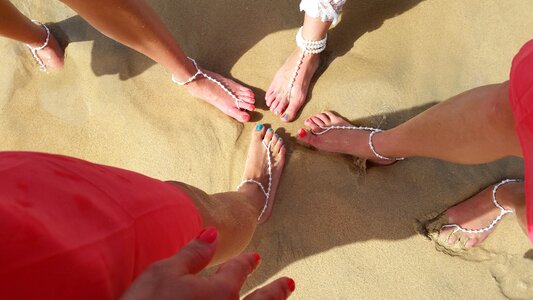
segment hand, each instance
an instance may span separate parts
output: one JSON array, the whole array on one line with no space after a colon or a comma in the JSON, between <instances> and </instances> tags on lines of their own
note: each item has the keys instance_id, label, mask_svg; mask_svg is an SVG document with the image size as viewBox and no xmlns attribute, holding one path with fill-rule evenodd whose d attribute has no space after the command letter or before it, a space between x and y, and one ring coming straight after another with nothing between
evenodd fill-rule
<instances>
[{"instance_id":1,"label":"hand","mask_svg":"<svg viewBox=\"0 0 533 300\"><path fill-rule=\"evenodd\" d=\"M239 299L239 292L246 279L259 266L260 256L256 253L242 254L230 260L218 268L215 274L207 276L202 276L195 275L208 265L216 251L218 231L213 227L207 227L197 237L184 247L174 256L154 263L135 280L122 297L123 300L154 299L164 300L169 299ZM287 299L296 287L292 278L282 277L246 296L245 300L264 299Z\"/></svg>"}]
</instances>

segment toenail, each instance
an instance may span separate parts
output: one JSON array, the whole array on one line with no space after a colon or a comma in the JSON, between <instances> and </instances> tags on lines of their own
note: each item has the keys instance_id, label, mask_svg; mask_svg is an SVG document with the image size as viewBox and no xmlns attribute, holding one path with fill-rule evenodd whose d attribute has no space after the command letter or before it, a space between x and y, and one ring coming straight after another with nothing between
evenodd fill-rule
<instances>
[{"instance_id":1,"label":"toenail","mask_svg":"<svg viewBox=\"0 0 533 300\"><path fill-rule=\"evenodd\" d=\"M282 119L287 120L288 120L288 116L289 118L288 114L284 114L282 117Z\"/></svg>"},{"instance_id":2,"label":"toenail","mask_svg":"<svg viewBox=\"0 0 533 300\"><path fill-rule=\"evenodd\" d=\"M302 138L306 136L307 134L307 133L304 129L300 128L297 133L298 133L298 136Z\"/></svg>"},{"instance_id":3,"label":"toenail","mask_svg":"<svg viewBox=\"0 0 533 300\"><path fill-rule=\"evenodd\" d=\"M274 110L274 114L277 115L279 114L278 110Z\"/></svg>"},{"instance_id":4,"label":"toenail","mask_svg":"<svg viewBox=\"0 0 533 300\"><path fill-rule=\"evenodd\" d=\"M277 133L273 134L276 135L274 136L279 138L279 135Z\"/></svg>"},{"instance_id":5,"label":"toenail","mask_svg":"<svg viewBox=\"0 0 533 300\"><path fill-rule=\"evenodd\" d=\"M268 128L268 131L273 131L273 129L272 128Z\"/></svg>"},{"instance_id":6,"label":"toenail","mask_svg":"<svg viewBox=\"0 0 533 300\"><path fill-rule=\"evenodd\" d=\"M258 130L258 131L263 129L263 125L260 123L256 125L256 130Z\"/></svg>"}]
</instances>

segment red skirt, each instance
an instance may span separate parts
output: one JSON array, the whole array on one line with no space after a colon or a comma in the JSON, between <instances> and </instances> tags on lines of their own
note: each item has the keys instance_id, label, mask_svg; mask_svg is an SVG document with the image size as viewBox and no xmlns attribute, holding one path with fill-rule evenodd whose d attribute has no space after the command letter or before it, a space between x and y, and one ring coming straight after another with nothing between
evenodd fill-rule
<instances>
[{"instance_id":1,"label":"red skirt","mask_svg":"<svg viewBox=\"0 0 533 300\"><path fill-rule=\"evenodd\" d=\"M514 115L515 125L515 129L520 140L525 166L526 214L529 238L533 244L533 39L523 46L519 52L515 57L512 64L509 83L510 89L510 101Z\"/></svg>"},{"instance_id":2,"label":"red skirt","mask_svg":"<svg viewBox=\"0 0 533 300\"><path fill-rule=\"evenodd\" d=\"M152 262L171 256L198 234L202 227L202 221L195 206L187 194L173 185L132 172L116 168L99 165L68 157L38 153L16 152L0 152L0 260L0 299L117 299L136 277Z\"/></svg>"}]
</instances>

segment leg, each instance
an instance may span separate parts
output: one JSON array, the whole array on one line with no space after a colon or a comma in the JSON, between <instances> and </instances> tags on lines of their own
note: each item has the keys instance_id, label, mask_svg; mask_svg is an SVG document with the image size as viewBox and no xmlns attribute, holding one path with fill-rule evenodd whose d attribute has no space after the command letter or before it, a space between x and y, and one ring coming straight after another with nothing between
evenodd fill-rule
<instances>
[{"instance_id":1,"label":"leg","mask_svg":"<svg viewBox=\"0 0 533 300\"><path fill-rule=\"evenodd\" d=\"M508 82L486 86L474 89L458 95L431 108L412 119L392 129L374 135L373 144L379 153L388 157L399 157L422 156L436 158L457 163L470 164L485 163L509 156L522 156L520 145L514 129L514 120L508 96ZM456 233L454 226L443 228L443 224L455 224L467 229L478 229L486 227L499 215L500 211L491 201L493 185L475 196L451 208L434 219L424 222L423 226L427 234L448 250L459 250L472 247L486 239L493 229L480 233ZM299 131L300 140L322 150L344 153L371 159L379 163L384 163L372 153L368 144L369 132L360 130L334 130L322 135L315 135L303 129ZM526 223L524 184L520 183L509 183L499 187L497 194L497 202L505 208L515 211L524 230ZM322 131L321 127L334 125L347 126L352 124L329 112L313 116L306 120L306 124L315 132Z\"/></svg>"},{"instance_id":2,"label":"leg","mask_svg":"<svg viewBox=\"0 0 533 300\"><path fill-rule=\"evenodd\" d=\"M387 157L404 157L421 156L435 158L457 163L470 164L484 163L496 160L507 156L521 156L521 151L518 139L514 130L513 116L508 97L508 82L497 84L480 87L455 96L431 108L410 120L392 129L374 135L373 144L377 152ZM375 157L368 145L369 133L365 131L351 130L334 130L322 135L315 135L304 130L300 130L299 140L309 144L321 150L348 154L373 160L377 162L383 162ZM320 131L320 126L341 125L352 125L341 118L330 113L323 113L311 117L304 122L315 132Z\"/></svg>"},{"instance_id":3,"label":"leg","mask_svg":"<svg viewBox=\"0 0 533 300\"><path fill-rule=\"evenodd\" d=\"M47 34L43 27L34 23L20 12L12 3L7 0L0 0L0 35L26 44L34 48L41 46L46 41ZM63 51L54 37L50 36L49 42L48 46L38 52L37 54L48 67L58 69L63 67L64 56Z\"/></svg>"},{"instance_id":4,"label":"leg","mask_svg":"<svg viewBox=\"0 0 533 300\"><path fill-rule=\"evenodd\" d=\"M185 190L191 197L199 210L205 226L215 226L219 231L220 238L218 250L212 263L218 264L242 252L250 242L258 222L258 218L265 204L265 196L258 186L254 184L245 184L238 192L228 192L209 195L198 189L182 183L171 182ZM267 145L271 140L272 178L272 189L267 210L259 222L261 223L267 220L272 209L275 196L284 164L285 149L282 139L275 135L272 129L267 130L261 125L253 133L243 178L257 180L267 187L268 181L266 149L263 145L263 140Z\"/></svg>"},{"instance_id":5,"label":"leg","mask_svg":"<svg viewBox=\"0 0 533 300\"><path fill-rule=\"evenodd\" d=\"M311 80L319 65L320 54L305 54L292 88L293 89L289 90L289 82L293 76L295 68L303 50L297 47L291 54L284 64L277 72L266 94L266 102L268 107L285 122L293 121L296 117L298 112L305 102ZM334 12L336 20L341 11L345 0L326 1L316 0L303 0L301 6L302 10L306 10L302 35L305 40L319 40L324 38L334 19L329 13ZM317 7L328 7L328 13L321 11L322 9L312 10Z\"/></svg>"},{"instance_id":6,"label":"leg","mask_svg":"<svg viewBox=\"0 0 533 300\"><path fill-rule=\"evenodd\" d=\"M196 70L192 63L187 58L177 42L158 16L144 0L96 0L92 1L78 0L61 0L76 11L93 26L106 35L144 54L163 66L172 73L173 77L179 81L185 81L195 74ZM250 117L247 112L238 110L232 98L213 82L201 77L185 86L193 96L203 99L230 116L242 122L248 121ZM254 110L254 96L251 90L217 74L204 70L207 74L221 82L239 98L244 101L240 107L249 110Z\"/></svg>"}]
</instances>

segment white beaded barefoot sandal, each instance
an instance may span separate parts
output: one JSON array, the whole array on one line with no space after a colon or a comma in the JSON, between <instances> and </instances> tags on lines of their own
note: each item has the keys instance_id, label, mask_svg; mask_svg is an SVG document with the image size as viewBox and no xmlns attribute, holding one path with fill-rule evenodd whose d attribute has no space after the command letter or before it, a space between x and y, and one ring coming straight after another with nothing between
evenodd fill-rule
<instances>
[{"instance_id":1,"label":"white beaded barefoot sandal","mask_svg":"<svg viewBox=\"0 0 533 300\"><path fill-rule=\"evenodd\" d=\"M188 58L193 64L196 70L196 73L190 77L190 78L185 81L180 81L176 80L172 75L172 81L180 86L184 86L190 83L195 80L200 76L202 76L218 85L221 89L222 89L232 98L233 98L235 105L238 109L241 109L239 103L244 101L240 99L231 91L219 81L212 77L207 74L201 70L195 60L189 57Z\"/></svg>"},{"instance_id":2,"label":"white beaded barefoot sandal","mask_svg":"<svg viewBox=\"0 0 533 300\"><path fill-rule=\"evenodd\" d=\"M261 183L255 180L251 179L245 179L237 186L236 190L238 191L244 184L249 183L253 183L259 186L265 197L265 204L257 220L259 221L268 208L270 194L271 190L272 180L272 168L271 157L270 152L271 142L267 145L263 140L262 145L266 148L267 152L267 162L268 166L267 168L269 180L268 181L268 187L266 190L264 187Z\"/></svg>"},{"instance_id":3,"label":"white beaded barefoot sandal","mask_svg":"<svg viewBox=\"0 0 533 300\"><path fill-rule=\"evenodd\" d=\"M500 211L499 215L487 226L480 229L466 229L457 224L447 224L442 226L441 229L452 227L456 229L450 234L450 236L454 234L459 231L466 233L474 234L486 232L494 228L495 225L502 219L504 215L515 212L509 208L509 210L502 207L497 201L496 197L496 193L499 187L508 183L515 182L522 182L518 179L505 179L499 183L494 186L492 190L492 202Z\"/></svg>"},{"instance_id":4,"label":"white beaded barefoot sandal","mask_svg":"<svg viewBox=\"0 0 533 300\"><path fill-rule=\"evenodd\" d=\"M50 32L49 28L45 25L37 21L33 20L32 21L32 22L43 27L45 30L47 34L45 41L41 46L37 47L34 48L27 44L26 46L29 48L31 53L35 60L39 65L41 71L45 71L47 70L46 66L42 60L37 54L37 52L47 47L49 42L50 36Z\"/></svg>"},{"instance_id":5,"label":"white beaded barefoot sandal","mask_svg":"<svg viewBox=\"0 0 533 300\"><path fill-rule=\"evenodd\" d=\"M391 158L384 156L377 152L374 146L373 141L373 136L378 133L383 131L383 130L375 128L370 127L354 126L338 126L334 125L332 126L326 126L328 127L318 126L324 131L318 132L314 132L312 133L316 135L320 135L324 134L333 129L357 130L370 131L369 140L368 139L368 144L371 150L376 157L383 160L394 161L400 161L406 159L403 157L395 158Z\"/></svg>"},{"instance_id":6,"label":"white beaded barefoot sandal","mask_svg":"<svg viewBox=\"0 0 533 300\"><path fill-rule=\"evenodd\" d=\"M299 58L296 65L292 76L289 82L288 89L289 94L288 95L288 100L290 103L290 98L292 93L292 89L300 67L306 54L318 54L324 51L326 47L327 43L327 35L321 40L305 40L302 35L303 26L301 27L298 32L296 36L296 42L298 47L302 49L302 53Z\"/></svg>"}]
</instances>

